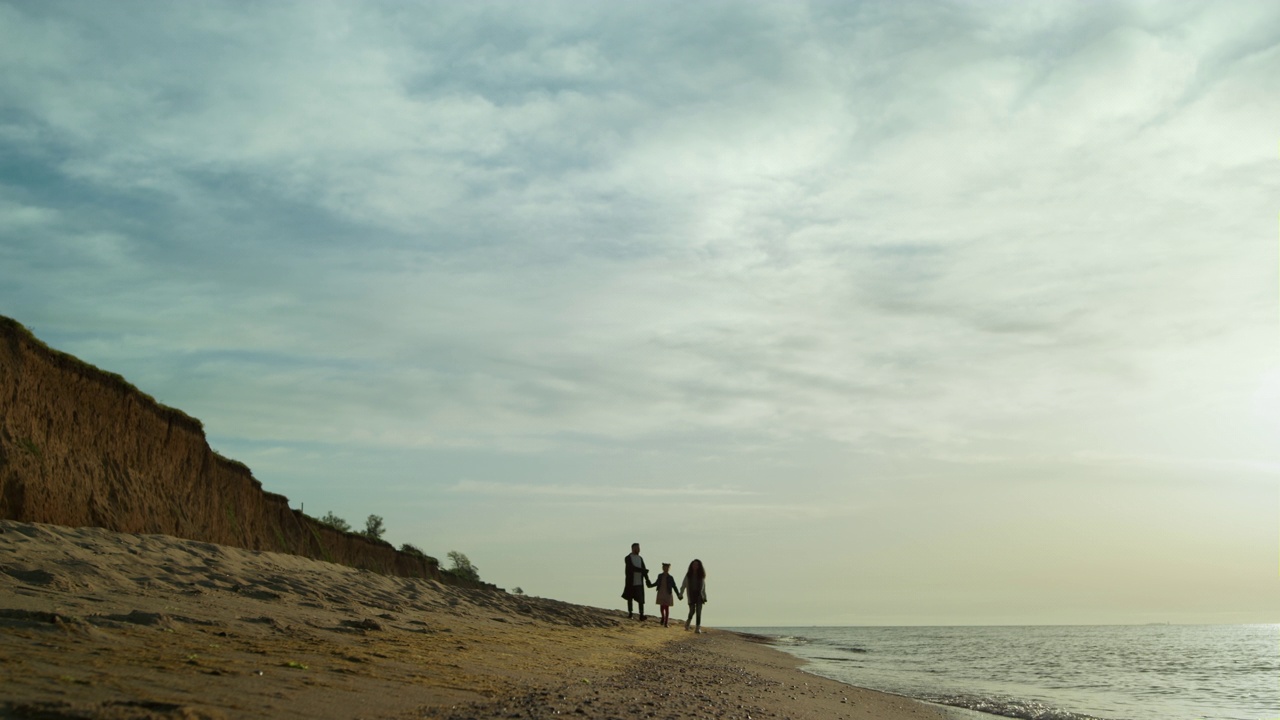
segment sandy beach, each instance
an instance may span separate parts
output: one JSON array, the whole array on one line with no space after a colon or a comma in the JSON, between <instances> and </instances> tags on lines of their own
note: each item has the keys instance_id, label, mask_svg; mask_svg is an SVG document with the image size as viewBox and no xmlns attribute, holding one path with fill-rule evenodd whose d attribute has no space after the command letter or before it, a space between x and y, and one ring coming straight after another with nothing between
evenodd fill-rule
<instances>
[{"instance_id":1,"label":"sandy beach","mask_svg":"<svg viewBox=\"0 0 1280 720\"><path fill-rule=\"evenodd\" d=\"M700 635L627 619L625 613L490 590L463 589L428 580L398 578L290 555L250 551L158 535L130 535L103 530L0 521L0 716L20 718L548 718L817 718L938 719L940 710L894 696L861 690L802 673L793 658L744 635L711 629Z\"/></svg>"}]
</instances>

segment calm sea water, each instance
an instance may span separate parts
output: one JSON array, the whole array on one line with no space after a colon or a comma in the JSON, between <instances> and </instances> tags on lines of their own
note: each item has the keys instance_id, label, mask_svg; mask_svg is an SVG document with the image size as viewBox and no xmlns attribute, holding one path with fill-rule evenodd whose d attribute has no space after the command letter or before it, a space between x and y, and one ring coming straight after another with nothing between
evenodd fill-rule
<instances>
[{"instance_id":1,"label":"calm sea water","mask_svg":"<svg viewBox=\"0 0 1280 720\"><path fill-rule=\"evenodd\" d=\"M1145 626L912 627L737 628L743 631L775 637L777 647L810 662L804 670L838 681L992 715L1033 720L1280 720L1280 625L1212 626L1151 625Z\"/></svg>"}]
</instances>

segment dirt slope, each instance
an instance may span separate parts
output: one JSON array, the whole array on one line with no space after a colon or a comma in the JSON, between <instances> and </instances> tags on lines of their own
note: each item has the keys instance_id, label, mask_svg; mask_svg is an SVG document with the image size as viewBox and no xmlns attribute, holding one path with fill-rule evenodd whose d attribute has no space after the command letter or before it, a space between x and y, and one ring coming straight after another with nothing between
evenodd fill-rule
<instances>
[{"instance_id":1,"label":"dirt slope","mask_svg":"<svg viewBox=\"0 0 1280 720\"><path fill-rule=\"evenodd\" d=\"M395 575L449 580L432 560L399 552L390 545L332 529L290 508L286 497L265 491L245 465L218 455L210 448L200 422L176 409L165 407L124 380L47 346L16 321L0 315L0 519L74 526L95 526L119 532L161 534L253 550L283 552Z\"/></svg>"}]
</instances>

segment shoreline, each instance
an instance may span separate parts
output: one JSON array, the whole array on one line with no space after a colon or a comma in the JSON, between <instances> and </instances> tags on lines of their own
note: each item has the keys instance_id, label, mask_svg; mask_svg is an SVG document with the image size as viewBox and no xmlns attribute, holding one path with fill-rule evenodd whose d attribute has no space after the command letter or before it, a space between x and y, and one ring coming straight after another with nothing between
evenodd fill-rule
<instances>
[{"instance_id":1,"label":"shoreline","mask_svg":"<svg viewBox=\"0 0 1280 720\"><path fill-rule=\"evenodd\" d=\"M703 636L681 636L658 648L640 651L637 659L622 672L592 684L567 683L485 703L456 708L444 714L423 716L445 720L494 717L551 718L566 715L581 717L694 719L699 718L786 718L804 720L873 718L879 720L953 720L947 709L897 695L860 688L804 672L797 659L758 640L734 631L704 630Z\"/></svg>"},{"instance_id":2,"label":"shoreline","mask_svg":"<svg viewBox=\"0 0 1280 720\"><path fill-rule=\"evenodd\" d=\"M0 716L132 720L180 718L491 718L743 718L944 720L943 709L904 697L857 688L802 671L800 659L763 643L763 637L707 628L701 635L626 619L624 612L378 574L296 556L251 551L155 535L127 535L104 530L0 521L0 681L6 689Z\"/></svg>"}]
</instances>

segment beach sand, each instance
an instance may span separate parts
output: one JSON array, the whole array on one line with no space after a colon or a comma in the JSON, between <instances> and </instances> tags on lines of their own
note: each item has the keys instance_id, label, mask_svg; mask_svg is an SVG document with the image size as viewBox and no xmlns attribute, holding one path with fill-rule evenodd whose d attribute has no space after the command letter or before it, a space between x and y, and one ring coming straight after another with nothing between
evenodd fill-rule
<instances>
[{"instance_id":1,"label":"beach sand","mask_svg":"<svg viewBox=\"0 0 1280 720\"><path fill-rule=\"evenodd\" d=\"M0 718L448 718L749 718L935 720L945 717L938 708L897 697L858 689L798 671L796 660L745 635L712 629L702 634L627 619L625 613L490 590L461 589L426 580L393 577L289 555L255 552L162 536L0 521Z\"/></svg>"}]
</instances>

